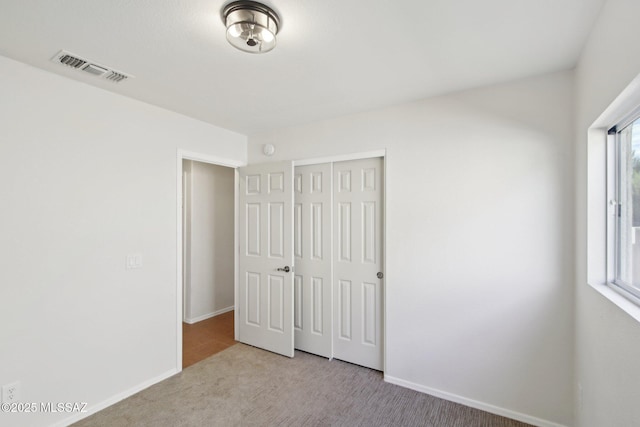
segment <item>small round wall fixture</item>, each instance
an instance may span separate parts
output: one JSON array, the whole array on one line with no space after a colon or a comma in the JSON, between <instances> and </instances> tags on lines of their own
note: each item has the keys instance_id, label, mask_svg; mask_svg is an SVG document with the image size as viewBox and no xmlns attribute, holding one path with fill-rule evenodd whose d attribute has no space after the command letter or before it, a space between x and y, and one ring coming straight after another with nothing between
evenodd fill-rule
<instances>
[{"instance_id":1,"label":"small round wall fixture","mask_svg":"<svg viewBox=\"0 0 640 427\"><path fill-rule=\"evenodd\" d=\"M228 4L224 7L222 12L226 28L226 37L230 44L243 51L251 53L265 53L273 49L276 45L276 36L278 32L280 23L279 18L275 12L270 8L260 3L253 1L235 1Z\"/></svg>"},{"instance_id":2,"label":"small round wall fixture","mask_svg":"<svg viewBox=\"0 0 640 427\"><path fill-rule=\"evenodd\" d=\"M274 153L275 155L275 149L274 145L270 144L267 144L263 145L263 154L267 156L272 156Z\"/></svg>"}]
</instances>

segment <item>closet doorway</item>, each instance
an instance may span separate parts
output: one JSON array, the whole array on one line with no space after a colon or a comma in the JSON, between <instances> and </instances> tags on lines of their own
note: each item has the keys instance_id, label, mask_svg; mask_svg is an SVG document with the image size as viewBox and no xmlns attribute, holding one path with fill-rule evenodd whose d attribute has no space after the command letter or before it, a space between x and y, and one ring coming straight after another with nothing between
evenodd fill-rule
<instances>
[{"instance_id":1,"label":"closet doorway","mask_svg":"<svg viewBox=\"0 0 640 427\"><path fill-rule=\"evenodd\" d=\"M249 344L292 357L294 348L331 358L336 358L379 370L383 370L384 228L384 160L380 157L294 166L292 162L264 164L239 169L239 223L238 340Z\"/></svg>"}]
</instances>

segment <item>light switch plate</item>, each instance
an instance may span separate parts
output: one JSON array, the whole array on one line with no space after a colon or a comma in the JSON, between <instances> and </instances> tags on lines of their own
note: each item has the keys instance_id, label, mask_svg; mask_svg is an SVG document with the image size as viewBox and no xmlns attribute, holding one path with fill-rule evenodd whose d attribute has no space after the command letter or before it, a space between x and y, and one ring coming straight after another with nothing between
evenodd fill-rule
<instances>
[{"instance_id":1,"label":"light switch plate","mask_svg":"<svg viewBox=\"0 0 640 427\"><path fill-rule=\"evenodd\" d=\"M20 400L20 382L16 382L2 386L2 404L17 402Z\"/></svg>"},{"instance_id":2,"label":"light switch plate","mask_svg":"<svg viewBox=\"0 0 640 427\"><path fill-rule=\"evenodd\" d=\"M142 264L142 259L141 254L128 254L126 257L126 269L134 269L141 268Z\"/></svg>"}]
</instances>

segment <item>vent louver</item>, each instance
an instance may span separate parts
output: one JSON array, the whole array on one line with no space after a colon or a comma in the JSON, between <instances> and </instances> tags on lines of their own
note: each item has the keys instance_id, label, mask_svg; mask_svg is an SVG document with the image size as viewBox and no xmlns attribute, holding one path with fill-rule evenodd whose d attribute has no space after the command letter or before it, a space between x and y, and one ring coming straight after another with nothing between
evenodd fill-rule
<instances>
[{"instance_id":1,"label":"vent louver","mask_svg":"<svg viewBox=\"0 0 640 427\"><path fill-rule=\"evenodd\" d=\"M124 74L113 71L112 71L105 77L108 81L109 80L116 82L119 82L128 78L130 76L128 76Z\"/></svg>"},{"instance_id":2,"label":"vent louver","mask_svg":"<svg viewBox=\"0 0 640 427\"><path fill-rule=\"evenodd\" d=\"M87 62L83 60L67 54L64 54L59 60L62 64L67 65L74 68L79 68L87 63Z\"/></svg>"},{"instance_id":3,"label":"vent louver","mask_svg":"<svg viewBox=\"0 0 640 427\"><path fill-rule=\"evenodd\" d=\"M52 61L76 69L84 71L94 76L116 83L123 81L134 76L117 71L113 69L81 57L66 51L62 50L52 58Z\"/></svg>"}]
</instances>

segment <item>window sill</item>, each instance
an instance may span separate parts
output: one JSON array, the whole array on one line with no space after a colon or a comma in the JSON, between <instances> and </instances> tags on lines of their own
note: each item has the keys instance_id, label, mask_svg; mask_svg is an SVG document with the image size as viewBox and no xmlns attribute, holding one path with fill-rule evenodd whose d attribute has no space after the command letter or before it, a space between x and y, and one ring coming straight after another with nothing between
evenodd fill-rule
<instances>
[{"instance_id":1,"label":"window sill","mask_svg":"<svg viewBox=\"0 0 640 427\"><path fill-rule=\"evenodd\" d=\"M640 306L633 302L634 297L623 290L614 285L604 284L590 284L590 286L637 321L640 322Z\"/></svg>"}]
</instances>

